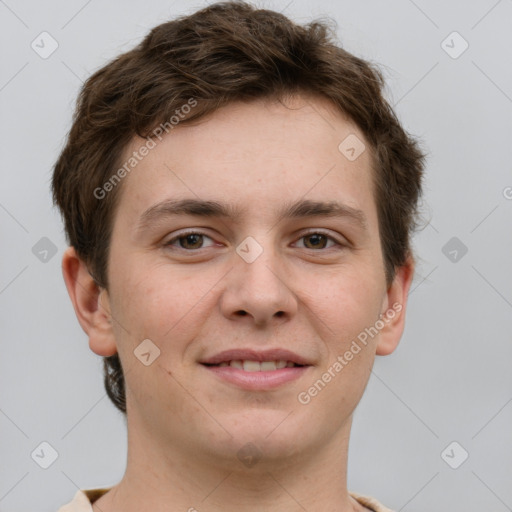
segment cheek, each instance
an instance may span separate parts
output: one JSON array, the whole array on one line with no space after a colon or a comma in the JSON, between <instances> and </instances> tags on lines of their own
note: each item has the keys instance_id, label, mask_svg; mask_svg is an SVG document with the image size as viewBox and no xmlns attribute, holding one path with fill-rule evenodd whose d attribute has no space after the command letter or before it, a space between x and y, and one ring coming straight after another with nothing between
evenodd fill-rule
<instances>
[{"instance_id":1,"label":"cheek","mask_svg":"<svg viewBox=\"0 0 512 512\"><path fill-rule=\"evenodd\" d=\"M362 273L357 272L343 279L343 289L338 291L334 335L331 340L327 365L321 370L329 374L324 378L330 382L326 385L331 389L324 396L325 400L333 402L336 407L349 406L349 409L358 402L366 386L373 364L378 334L374 327L379 318L382 296L376 290L383 293L378 276L372 276L371 268Z\"/></svg>"},{"instance_id":2,"label":"cheek","mask_svg":"<svg viewBox=\"0 0 512 512\"><path fill-rule=\"evenodd\" d=\"M191 334L190 329L198 328L199 322L192 321L201 311L202 299L213 285L193 275L180 275L180 270L165 263L159 263L148 266L147 262L141 263L140 267L134 264L123 269L119 268L112 282L115 293L115 310L121 324L125 326L131 337L140 340L148 338L154 341L162 350L171 340L174 347L178 340ZM138 269L145 268L144 272Z\"/></svg>"},{"instance_id":3,"label":"cheek","mask_svg":"<svg viewBox=\"0 0 512 512\"><path fill-rule=\"evenodd\" d=\"M323 323L328 334L334 341L333 346L343 350L344 345L359 334L363 330L374 323L378 319L382 300L384 292L380 293L381 289L377 276L373 276L371 269L357 269L353 267L334 272L315 280L315 291L311 291L307 299L307 304Z\"/></svg>"},{"instance_id":4,"label":"cheek","mask_svg":"<svg viewBox=\"0 0 512 512\"><path fill-rule=\"evenodd\" d=\"M325 316L325 308L328 304L324 306L322 319L329 327L328 337L324 339L327 350L327 355L318 371L312 393L318 393L318 402L331 404L326 409L334 411L350 411L356 406L367 384L373 365L378 337L378 332L372 329L379 317L380 303L376 298L375 289L370 286L365 286L362 282L346 280L344 290L336 295L336 299L330 307L331 312L329 316ZM321 306L317 314L322 314Z\"/></svg>"}]
</instances>

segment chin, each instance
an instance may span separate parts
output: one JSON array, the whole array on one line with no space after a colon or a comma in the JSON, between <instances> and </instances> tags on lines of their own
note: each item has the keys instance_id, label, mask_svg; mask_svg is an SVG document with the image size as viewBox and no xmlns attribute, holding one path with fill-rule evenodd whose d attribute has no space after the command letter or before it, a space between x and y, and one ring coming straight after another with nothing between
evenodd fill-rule
<instances>
[{"instance_id":1,"label":"chin","mask_svg":"<svg viewBox=\"0 0 512 512\"><path fill-rule=\"evenodd\" d=\"M314 444L315 435L313 426L302 423L293 409L289 408L288 410L284 409L253 409L249 411L235 413L219 420L233 437L229 439L228 445L224 447L232 455L234 450L240 456L244 457L245 451L255 451L254 455L268 460L273 459L277 460L292 457L310 444ZM320 431L317 436L322 436Z\"/></svg>"}]
</instances>

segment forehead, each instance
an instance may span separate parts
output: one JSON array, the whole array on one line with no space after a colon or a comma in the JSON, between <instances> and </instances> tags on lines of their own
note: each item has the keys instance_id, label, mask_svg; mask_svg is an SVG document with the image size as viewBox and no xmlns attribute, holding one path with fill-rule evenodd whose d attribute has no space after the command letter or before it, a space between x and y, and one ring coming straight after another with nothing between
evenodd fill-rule
<instances>
[{"instance_id":1,"label":"forehead","mask_svg":"<svg viewBox=\"0 0 512 512\"><path fill-rule=\"evenodd\" d=\"M276 204L293 204L299 199L318 201L338 201L354 209L366 210L366 217L375 217L370 150L360 130L327 100L308 96L296 96L281 103L274 100L260 100L230 104L193 123L177 125L160 139L152 138L155 143L124 180L120 206L133 222L155 204L168 200L193 198L232 204L240 212L249 217L270 215L277 211ZM126 161L146 143L146 139L135 137L124 153Z\"/></svg>"}]
</instances>

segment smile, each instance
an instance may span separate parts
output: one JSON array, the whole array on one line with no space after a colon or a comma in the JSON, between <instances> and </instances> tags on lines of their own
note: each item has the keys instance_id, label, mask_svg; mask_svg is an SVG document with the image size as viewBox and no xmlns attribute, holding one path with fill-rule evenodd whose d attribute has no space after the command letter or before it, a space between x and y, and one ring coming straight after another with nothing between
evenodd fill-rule
<instances>
[{"instance_id":1,"label":"smile","mask_svg":"<svg viewBox=\"0 0 512 512\"><path fill-rule=\"evenodd\" d=\"M305 374L313 366L307 365L300 365L282 360L272 361L234 360L217 364L203 364L201 365L214 379L230 386L235 386L236 388L251 391L263 391L275 389L297 380Z\"/></svg>"},{"instance_id":2,"label":"smile","mask_svg":"<svg viewBox=\"0 0 512 512\"><path fill-rule=\"evenodd\" d=\"M207 366L230 367L240 369L249 372L274 371L280 369L301 366L291 361L282 360L268 361L240 360L232 360L230 361L224 361L214 365L209 365Z\"/></svg>"}]
</instances>

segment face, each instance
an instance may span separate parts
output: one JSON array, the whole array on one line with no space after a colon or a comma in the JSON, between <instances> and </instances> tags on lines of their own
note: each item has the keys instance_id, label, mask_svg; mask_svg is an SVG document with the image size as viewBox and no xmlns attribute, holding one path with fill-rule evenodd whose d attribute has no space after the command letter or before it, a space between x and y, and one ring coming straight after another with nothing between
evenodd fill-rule
<instances>
[{"instance_id":1,"label":"face","mask_svg":"<svg viewBox=\"0 0 512 512\"><path fill-rule=\"evenodd\" d=\"M348 433L351 415L364 390L379 343L396 344L401 333L391 320L383 329L378 315L391 311L392 288L386 286L368 149L352 160L337 147L350 133L366 144L360 131L324 100L302 96L282 103L266 101L231 104L198 123L176 127L160 141L124 180L113 226L108 274L109 288L101 300L113 319L110 342L120 355L126 382L129 431L143 443L195 458L207 458L230 465L245 450L257 450L265 461L316 452L337 442ZM136 139L126 151L127 158L146 141ZM101 354L100 345L91 336L91 348ZM379 333L369 336L372 327Z\"/></svg>"}]
</instances>

